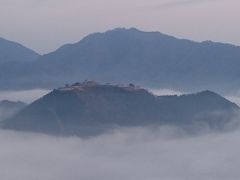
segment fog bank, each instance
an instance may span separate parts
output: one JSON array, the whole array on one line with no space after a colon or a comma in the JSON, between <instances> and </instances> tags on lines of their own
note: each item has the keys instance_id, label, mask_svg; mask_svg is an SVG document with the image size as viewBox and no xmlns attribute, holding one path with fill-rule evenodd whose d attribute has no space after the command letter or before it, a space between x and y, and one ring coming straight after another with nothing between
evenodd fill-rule
<instances>
[{"instance_id":1,"label":"fog bank","mask_svg":"<svg viewBox=\"0 0 240 180\"><path fill-rule=\"evenodd\" d=\"M18 101L22 101L26 103L30 103L36 100L44 95L45 95L50 92L49 90L39 89L32 89L34 90L17 91L0 91L0 101L3 100Z\"/></svg>"},{"instance_id":2,"label":"fog bank","mask_svg":"<svg viewBox=\"0 0 240 180\"><path fill-rule=\"evenodd\" d=\"M30 134L0 130L0 142L1 146L0 153L0 158L1 180L14 180L18 179L31 180L35 179L54 180L74 180L78 179L91 180L157 180L161 179L168 180L184 180L188 179L201 180L211 180L215 179L222 180L236 180L240 175L239 169L240 161L239 153L240 151L240 131L222 134L208 134L200 136L190 137L184 135L180 132L173 128L163 128L158 131L152 131L142 128L136 128L132 129L120 129L111 133L87 139L82 139L77 137L59 138L36 134Z\"/></svg>"},{"instance_id":3,"label":"fog bank","mask_svg":"<svg viewBox=\"0 0 240 180\"><path fill-rule=\"evenodd\" d=\"M181 95L186 93L182 92L181 92L177 90L169 89L149 89L147 90L154 94L158 96L173 95Z\"/></svg>"}]
</instances>

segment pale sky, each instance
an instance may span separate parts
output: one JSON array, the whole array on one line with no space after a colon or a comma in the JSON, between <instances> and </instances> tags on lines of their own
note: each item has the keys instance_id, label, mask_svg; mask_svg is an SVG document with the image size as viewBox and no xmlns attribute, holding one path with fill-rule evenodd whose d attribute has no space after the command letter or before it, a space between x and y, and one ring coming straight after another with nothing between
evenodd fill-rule
<instances>
[{"instance_id":1,"label":"pale sky","mask_svg":"<svg viewBox=\"0 0 240 180\"><path fill-rule=\"evenodd\" d=\"M42 54L47 53L54 50L63 44L77 42L90 33L97 32L101 32L118 27L135 27L145 31L158 31L178 37L190 39L198 41L210 40L230 43L240 45L240 25L239 21L240 15L240 0L0 0L0 37L19 42L26 46L31 48Z\"/></svg>"}]
</instances>

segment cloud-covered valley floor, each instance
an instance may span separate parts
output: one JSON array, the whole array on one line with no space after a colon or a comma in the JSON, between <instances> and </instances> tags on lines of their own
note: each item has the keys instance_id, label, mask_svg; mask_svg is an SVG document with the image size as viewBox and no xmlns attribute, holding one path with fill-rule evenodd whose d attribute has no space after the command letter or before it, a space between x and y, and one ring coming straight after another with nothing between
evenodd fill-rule
<instances>
[{"instance_id":1,"label":"cloud-covered valley floor","mask_svg":"<svg viewBox=\"0 0 240 180\"><path fill-rule=\"evenodd\" d=\"M113 132L95 137L84 139L76 137L54 137L37 134L32 134L0 130L0 172L2 180L14 180L18 179L31 180L74 180L78 179L89 180L157 180L161 179L168 180L216 180L236 180L240 175L239 169L240 163L240 131L220 134L212 133L194 137L186 136L172 128L163 127L163 128L153 131L149 129L140 128L128 129L118 129Z\"/></svg>"},{"instance_id":2,"label":"cloud-covered valley floor","mask_svg":"<svg viewBox=\"0 0 240 180\"><path fill-rule=\"evenodd\" d=\"M239 165L240 167L240 130L224 133L212 133L206 132L198 136L189 136L174 128L165 127L156 130L140 128L128 129L119 129L113 132L106 134L86 139L75 137L56 137L43 135L0 130L0 180L7 180L74 180L78 179L85 180L160 180L237 180L240 176ZM21 100L29 103L50 91L44 90L32 90L34 91L12 92L8 92L0 93L0 99ZM152 90L156 95L177 94L183 94L180 92L165 89L161 90ZM229 96L228 98L239 104L239 93L234 96Z\"/></svg>"}]
</instances>

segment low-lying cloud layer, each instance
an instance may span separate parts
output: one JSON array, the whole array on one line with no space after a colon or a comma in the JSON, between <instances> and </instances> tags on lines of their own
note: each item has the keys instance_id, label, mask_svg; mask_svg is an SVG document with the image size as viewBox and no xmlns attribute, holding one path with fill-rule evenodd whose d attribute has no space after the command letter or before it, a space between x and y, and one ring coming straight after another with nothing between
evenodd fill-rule
<instances>
[{"instance_id":1,"label":"low-lying cloud layer","mask_svg":"<svg viewBox=\"0 0 240 180\"><path fill-rule=\"evenodd\" d=\"M50 92L49 90L39 89L34 89L32 90L15 91L0 91L0 101L3 100L18 101L22 101L26 103L30 103L45 95Z\"/></svg>"},{"instance_id":2,"label":"low-lying cloud layer","mask_svg":"<svg viewBox=\"0 0 240 180\"><path fill-rule=\"evenodd\" d=\"M235 103L239 106L240 106L240 94L239 93L235 95L232 95L226 96L227 99Z\"/></svg>"},{"instance_id":3,"label":"low-lying cloud layer","mask_svg":"<svg viewBox=\"0 0 240 180\"><path fill-rule=\"evenodd\" d=\"M157 180L161 179L166 180L228 180L235 180L239 178L240 174L239 170L240 162L240 130L219 134L206 131L200 136L190 136L185 134L177 128L163 127L159 129L136 128L126 129L119 129L107 134L85 139L77 137L55 137L43 135L0 130L0 170L1 180L14 180L18 179L31 180L74 180L78 179L89 180ZM15 100L31 101L48 92L46 91L34 91L28 91L23 94L21 93L0 94L0 98ZM173 94L183 94L180 92L172 91L166 90L151 90L156 94L160 95Z\"/></svg>"},{"instance_id":4,"label":"low-lying cloud layer","mask_svg":"<svg viewBox=\"0 0 240 180\"><path fill-rule=\"evenodd\" d=\"M157 131L152 131L148 129L138 128L133 129L121 129L111 133L87 139L83 139L76 137L63 138L40 135L6 131L0 131L0 142L1 146L0 153L0 168L2 180L14 180L18 179L31 180L36 180L40 179L49 180L74 180L78 179L91 180L157 180L161 179L168 180L185 180L189 179L200 180L235 180L239 178L240 174L239 170L240 162L239 151L240 153L240 131L222 134L210 134L192 137L185 136L171 128L163 128Z\"/></svg>"},{"instance_id":5,"label":"low-lying cloud layer","mask_svg":"<svg viewBox=\"0 0 240 180\"><path fill-rule=\"evenodd\" d=\"M147 90L158 96L173 95L181 95L186 93L178 91L177 90L169 89L168 89L149 89Z\"/></svg>"}]
</instances>

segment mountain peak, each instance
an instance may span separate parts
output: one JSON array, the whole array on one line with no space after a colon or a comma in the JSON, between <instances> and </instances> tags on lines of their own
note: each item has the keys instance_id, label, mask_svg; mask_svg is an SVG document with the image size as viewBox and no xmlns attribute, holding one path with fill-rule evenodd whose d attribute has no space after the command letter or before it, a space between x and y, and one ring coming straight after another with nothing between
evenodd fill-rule
<instances>
[{"instance_id":1,"label":"mountain peak","mask_svg":"<svg viewBox=\"0 0 240 180\"><path fill-rule=\"evenodd\" d=\"M105 32L144 32L142 31L141 31L138 29L134 27L128 28L123 27L119 27L108 31Z\"/></svg>"},{"instance_id":2,"label":"mountain peak","mask_svg":"<svg viewBox=\"0 0 240 180\"><path fill-rule=\"evenodd\" d=\"M220 95L212 91L208 90L206 90L196 93L196 95L203 96L220 96Z\"/></svg>"},{"instance_id":3,"label":"mountain peak","mask_svg":"<svg viewBox=\"0 0 240 180\"><path fill-rule=\"evenodd\" d=\"M146 31L138 29L134 27L128 28L120 27L118 28L114 28L116 29L109 30L103 33L98 33L101 34L106 34L104 35L112 34L116 34L121 35L121 34L138 35L142 36L145 35L151 35L157 37L155 38L160 37L162 37L175 38L175 37L162 33L158 31Z\"/></svg>"},{"instance_id":4,"label":"mountain peak","mask_svg":"<svg viewBox=\"0 0 240 180\"><path fill-rule=\"evenodd\" d=\"M70 91L75 92L81 92L86 91L84 92L91 91L95 91L95 92L100 90L105 91L112 91L119 90L127 92L143 92L151 94L146 90L144 89L139 86L137 86L131 83L127 85L119 84L109 84L111 83L102 84L95 81L90 81L86 80L83 82L75 83L71 85L66 84L64 87L61 87L57 89L57 91L64 92Z\"/></svg>"},{"instance_id":5,"label":"mountain peak","mask_svg":"<svg viewBox=\"0 0 240 180\"><path fill-rule=\"evenodd\" d=\"M202 91L198 93L195 94L195 95L200 97L203 98L213 98L218 99L223 101L227 101L227 100L217 93L209 90L206 90Z\"/></svg>"},{"instance_id":6,"label":"mountain peak","mask_svg":"<svg viewBox=\"0 0 240 180\"><path fill-rule=\"evenodd\" d=\"M28 65L18 66L13 70L14 66L0 67L2 80L1 88L21 87L26 88L53 88L67 81L75 81L81 77L81 81L85 79L96 79L97 81L120 82L133 82L137 84L154 88L162 88L181 89L184 91L196 91L200 89L209 89L220 90L222 93L231 92L238 89L239 85L238 79L240 62L240 48L235 46L216 43L201 43L180 39L157 32L147 32L141 31L135 28L117 28L106 32L91 34L77 43L65 45L54 52L40 57L37 62L26 64ZM9 60L5 54L7 51L2 52L0 47L0 63L2 54L3 59ZM15 59L26 59L15 53L11 52L7 55L15 55ZM11 76L3 76L12 71ZM19 82L17 86L15 82Z\"/></svg>"},{"instance_id":7,"label":"mountain peak","mask_svg":"<svg viewBox=\"0 0 240 180\"><path fill-rule=\"evenodd\" d=\"M32 50L18 43L4 39L5 38L0 38L0 63L3 62L27 62L32 61L37 59L40 55Z\"/></svg>"}]
</instances>

